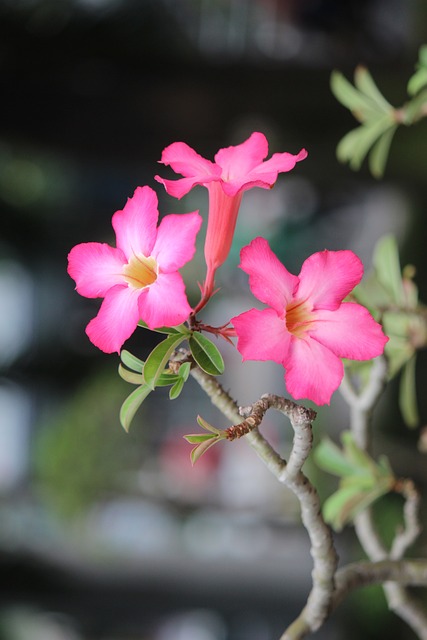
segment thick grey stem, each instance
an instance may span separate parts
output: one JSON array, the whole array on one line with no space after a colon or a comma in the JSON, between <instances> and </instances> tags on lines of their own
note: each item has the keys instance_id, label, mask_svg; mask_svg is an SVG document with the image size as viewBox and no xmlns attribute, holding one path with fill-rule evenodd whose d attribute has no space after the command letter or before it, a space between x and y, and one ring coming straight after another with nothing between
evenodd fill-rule
<instances>
[{"instance_id":1,"label":"thick grey stem","mask_svg":"<svg viewBox=\"0 0 427 640\"><path fill-rule=\"evenodd\" d=\"M328 615L335 586L334 579L337 563L337 557L331 532L322 517L320 500L316 490L301 469L311 450L312 442L311 424L315 416L315 413L279 396L267 395L250 407L239 411L237 405L221 386L216 379L206 374L195 366L191 373L210 398L214 405L233 423L240 422L242 414L247 420L252 413L257 416L256 424L260 423L265 412L271 407L280 411L290 419L294 432L293 444L288 463L276 452L255 427L245 436L262 461L278 480L294 493L300 504L302 521L308 533L311 545L310 552L313 559L312 588L304 608L298 617L283 634L281 640L297 640L320 627Z\"/></svg>"},{"instance_id":2,"label":"thick grey stem","mask_svg":"<svg viewBox=\"0 0 427 640\"><path fill-rule=\"evenodd\" d=\"M427 560L418 558L417 559L393 560L386 560L375 562L355 562L344 567L336 572L336 589L333 598L332 606L334 610L345 598L353 590L371 585L391 582L397 582L401 585L418 587L427 586Z\"/></svg>"},{"instance_id":3,"label":"thick grey stem","mask_svg":"<svg viewBox=\"0 0 427 640\"><path fill-rule=\"evenodd\" d=\"M405 528L396 535L390 552L386 549L379 536L373 521L371 508L366 509L356 517L354 523L357 536L363 548L371 560L375 562L384 561L388 559L399 560L416 538L420 530L418 517L419 501L418 493L411 482L401 491L405 498L404 515ZM361 393L357 394L347 378L342 385L341 391L350 408L350 428L357 444L361 449L368 451L370 447L371 429L371 418L374 407L385 386L387 374L386 362L384 358L378 358L373 364L370 380ZM405 588L396 582L386 581L383 586L389 607L411 627L421 640L427 640L427 615L418 602L414 600Z\"/></svg>"}]
</instances>

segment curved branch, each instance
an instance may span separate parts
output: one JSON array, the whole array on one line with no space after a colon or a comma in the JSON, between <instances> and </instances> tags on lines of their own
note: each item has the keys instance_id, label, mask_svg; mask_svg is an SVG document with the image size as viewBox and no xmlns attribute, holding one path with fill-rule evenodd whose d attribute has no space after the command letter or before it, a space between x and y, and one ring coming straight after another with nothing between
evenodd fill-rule
<instances>
[{"instance_id":1,"label":"curved branch","mask_svg":"<svg viewBox=\"0 0 427 640\"><path fill-rule=\"evenodd\" d=\"M354 521L356 534L363 548L371 560L376 562L388 559L399 560L419 534L419 496L412 482L405 480L400 490L405 500L404 511L404 527L402 531L397 533L389 552L381 540L372 519L372 510L368 508L356 516ZM341 387L341 391L350 408L350 428L354 436L356 443L361 449L368 451L371 432L371 420L374 407L385 386L387 375L387 368L385 358L381 357L375 360L371 372L370 380L361 393L357 394L347 377ZM412 597L402 585L392 581L386 581L383 586L389 608L405 621L422 640L427 640L427 614L417 601Z\"/></svg>"},{"instance_id":2,"label":"curved branch","mask_svg":"<svg viewBox=\"0 0 427 640\"><path fill-rule=\"evenodd\" d=\"M331 531L322 518L320 498L315 488L303 473L301 469L311 450L312 444L312 422L316 416L315 412L278 396L266 394L252 406L238 410L237 405L215 378L194 367L190 372L210 398L212 403L228 418L235 424L242 415L245 419L227 430L229 439L246 434L246 438L262 461L278 480L292 491L299 501L302 521L308 533L310 541L310 552L313 559L312 587L305 606L298 617L283 634L281 640L297 640L320 627L328 615L335 586L334 579L338 558L335 550ZM289 418L294 431L293 444L288 463L279 455L260 433L257 428L268 408L274 408Z\"/></svg>"},{"instance_id":3,"label":"curved branch","mask_svg":"<svg viewBox=\"0 0 427 640\"><path fill-rule=\"evenodd\" d=\"M337 608L347 595L356 589L376 584L380 584L388 582L397 582L402 586L427 586L427 560L418 558L417 559L395 560L386 560L375 562L365 561L352 563L340 569L336 573L336 586L332 601L332 609Z\"/></svg>"}]
</instances>

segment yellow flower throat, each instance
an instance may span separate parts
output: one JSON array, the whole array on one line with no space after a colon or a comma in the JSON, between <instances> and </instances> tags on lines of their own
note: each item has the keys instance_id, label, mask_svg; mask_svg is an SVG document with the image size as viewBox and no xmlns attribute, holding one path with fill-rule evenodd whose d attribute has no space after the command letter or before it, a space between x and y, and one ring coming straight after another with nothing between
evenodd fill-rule
<instances>
[{"instance_id":1,"label":"yellow flower throat","mask_svg":"<svg viewBox=\"0 0 427 640\"><path fill-rule=\"evenodd\" d=\"M125 267L123 272L127 283L133 287L139 289L149 286L156 281L158 273L157 262L153 257L146 257L142 255L134 255Z\"/></svg>"},{"instance_id":2,"label":"yellow flower throat","mask_svg":"<svg viewBox=\"0 0 427 640\"><path fill-rule=\"evenodd\" d=\"M285 320L288 331L296 337L301 338L314 324L314 315L308 308L307 302L303 301L294 301L287 307Z\"/></svg>"}]
</instances>

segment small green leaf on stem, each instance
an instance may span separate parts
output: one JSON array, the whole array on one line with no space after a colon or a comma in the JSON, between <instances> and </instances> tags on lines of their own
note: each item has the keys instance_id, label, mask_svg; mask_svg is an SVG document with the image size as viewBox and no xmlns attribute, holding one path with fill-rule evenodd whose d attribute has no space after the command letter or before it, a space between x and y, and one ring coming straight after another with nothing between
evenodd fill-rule
<instances>
[{"instance_id":1,"label":"small green leaf on stem","mask_svg":"<svg viewBox=\"0 0 427 640\"><path fill-rule=\"evenodd\" d=\"M363 450L356 445L352 433L347 431L342 434L343 449L341 450L329 440L323 441L317 448L314 454L317 464L325 470L341 477L338 490L325 501L323 512L326 521L332 525L334 529L339 530L346 524L354 519L356 515L379 498L392 490L395 485L395 479L387 459L383 456L376 462Z\"/></svg>"},{"instance_id":2,"label":"small green leaf on stem","mask_svg":"<svg viewBox=\"0 0 427 640\"><path fill-rule=\"evenodd\" d=\"M402 371L399 392L399 404L403 419L408 427L413 428L417 427L420 421L417 407L416 386L416 357L415 353L406 363Z\"/></svg>"},{"instance_id":3,"label":"small green leaf on stem","mask_svg":"<svg viewBox=\"0 0 427 640\"><path fill-rule=\"evenodd\" d=\"M191 333L190 329L184 324L178 325L174 327L161 327L154 329L150 329L147 324L143 321L139 321L138 326L160 333L165 334L171 335L175 335L180 333L188 337Z\"/></svg>"},{"instance_id":4,"label":"small green leaf on stem","mask_svg":"<svg viewBox=\"0 0 427 640\"><path fill-rule=\"evenodd\" d=\"M126 350L121 350L120 356L122 363L131 370L141 374L144 366L144 362Z\"/></svg>"},{"instance_id":5,"label":"small green leaf on stem","mask_svg":"<svg viewBox=\"0 0 427 640\"><path fill-rule=\"evenodd\" d=\"M224 371L224 362L220 352L214 343L199 332L194 332L189 339L189 344L192 355L197 365L204 371L210 375L216 376L222 374Z\"/></svg>"},{"instance_id":6,"label":"small green leaf on stem","mask_svg":"<svg viewBox=\"0 0 427 640\"><path fill-rule=\"evenodd\" d=\"M127 369L121 364L119 364L118 371L119 374L122 379L131 384L142 385L144 381L142 373L136 373Z\"/></svg>"},{"instance_id":7,"label":"small green leaf on stem","mask_svg":"<svg viewBox=\"0 0 427 640\"><path fill-rule=\"evenodd\" d=\"M152 390L145 383L133 391L126 399L123 403L120 412L120 422L125 431L128 432L134 416L142 403Z\"/></svg>"},{"instance_id":8,"label":"small green leaf on stem","mask_svg":"<svg viewBox=\"0 0 427 640\"><path fill-rule=\"evenodd\" d=\"M178 333L169 336L155 347L146 360L143 371L143 373L145 382L153 391L160 377L164 371L165 367L173 352L186 338L182 333Z\"/></svg>"},{"instance_id":9,"label":"small green leaf on stem","mask_svg":"<svg viewBox=\"0 0 427 640\"><path fill-rule=\"evenodd\" d=\"M384 236L377 242L373 256L373 263L378 279L381 283L392 296L394 302L398 305L404 304L404 296L401 271L398 247L395 237L389 234Z\"/></svg>"},{"instance_id":10,"label":"small green leaf on stem","mask_svg":"<svg viewBox=\"0 0 427 640\"><path fill-rule=\"evenodd\" d=\"M182 377L178 377L178 380L174 383L169 392L169 399L172 400L176 399L180 395L185 383L185 381Z\"/></svg>"}]
</instances>

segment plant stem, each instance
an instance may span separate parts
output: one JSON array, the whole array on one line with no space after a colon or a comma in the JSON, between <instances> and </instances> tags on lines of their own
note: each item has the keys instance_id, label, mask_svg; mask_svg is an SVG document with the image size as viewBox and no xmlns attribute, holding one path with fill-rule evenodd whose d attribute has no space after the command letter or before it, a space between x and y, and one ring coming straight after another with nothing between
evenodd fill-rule
<instances>
[{"instance_id":1,"label":"plant stem","mask_svg":"<svg viewBox=\"0 0 427 640\"><path fill-rule=\"evenodd\" d=\"M315 488L303 473L301 469L311 450L312 444L312 434L311 425L316 413L278 396L266 395L250 407L239 410L237 404L214 377L207 374L197 367L193 367L191 371L192 375L209 397L214 405L233 423L241 422L241 416L245 416L251 428L245 437L262 461L278 480L292 491L299 501L302 521L308 533L311 547L310 552L313 559L312 587L305 606L298 617L282 635L281 640L297 640L320 627L328 615L335 587L334 578L338 560L331 531L323 520L319 496ZM288 463L280 456L259 432L257 427L268 408L274 408L289 418L294 431L293 445Z\"/></svg>"},{"instance_id":2,"label":"plant stem","mask_svg":"<svg viewBox=\"0 0 427 640\"><path fill-rule=\"evenodd\" d=\"M364 550L370 559L375 562L384 561L388 559L399 560L416 538L420 530L418 513L419 505L419 496L412 482L407 481L407 485L403 487L401 492L405 499L404 512L404 529L396 535L390 551L386 549L373 522L372 511L369 507L356 516L354 521L356 534ZM385 359L381 357L374 361L369 382L359 395L346 378L341 390L350 408L350 427L357 445L362 449L369 452L371 435L371 421L373 409L385 386L387 375L387 368ZM427 640L427 614L402 585L391 581L386 581L383 586L389 608L405 621L422 640Z\"/></svg>"}]
</instances>

